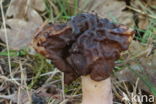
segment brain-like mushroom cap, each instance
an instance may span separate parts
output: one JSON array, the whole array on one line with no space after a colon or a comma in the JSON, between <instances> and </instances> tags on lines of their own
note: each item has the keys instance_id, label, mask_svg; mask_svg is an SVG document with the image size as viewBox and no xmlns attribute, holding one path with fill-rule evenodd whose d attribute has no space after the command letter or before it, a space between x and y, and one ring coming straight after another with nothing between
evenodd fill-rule
<instances>
[{"instance_id":1,"label":"brain-like mushroom cap","mask_svg":"<svg viewBox=\"0 0 156 104\"><path fill-rule=\"evenodd\" d=\"M43 27L42 31L40 31L34 39L33 41L33 45L37 52L52 60L52 61L57 68L65 73L65 83L69 83L76 79L77 78L82 75L86 75L90 74L90 75L93 80L100 81L105 79L109 77L114 67L114 62L119 58L121 50L122 51L123 51L127 50L131 40L134 33L134 31L130 29L123 25L118 25L111 22L107 19L100 18L97 16L92 14L84 13L77 16L73 17L70 21L65 24L49 24Z\"/></svg>"}]
</instances>

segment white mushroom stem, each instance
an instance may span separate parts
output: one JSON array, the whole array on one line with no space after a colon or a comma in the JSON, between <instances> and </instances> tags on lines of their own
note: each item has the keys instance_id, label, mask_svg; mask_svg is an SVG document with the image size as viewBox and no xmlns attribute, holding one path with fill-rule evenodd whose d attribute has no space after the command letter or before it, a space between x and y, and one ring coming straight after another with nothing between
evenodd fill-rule
<instances>
[{"instance_id":1,"label":"white mushroom stem","mask_svg":"<svg viewBox=\"0 0 156 104\"><path fill-rule=\"evenodd\" d=\"M105 80L101 81L95 81L91 79L89 75L87 76L82 76L82 94L83 92L82 97L82 104L113 104L112 90L111 87L111 79L110 77Z\"/></svg>"}]
</instances>

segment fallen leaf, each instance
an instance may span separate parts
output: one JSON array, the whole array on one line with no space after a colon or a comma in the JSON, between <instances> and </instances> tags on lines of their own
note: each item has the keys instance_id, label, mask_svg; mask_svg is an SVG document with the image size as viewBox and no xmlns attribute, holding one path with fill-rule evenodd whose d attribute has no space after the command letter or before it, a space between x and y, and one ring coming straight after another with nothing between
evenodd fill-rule
<instances>
[{"instance_id":1,"label":"fallen leaf","mask_svg":"<svg viewBox=\"0 0 156 104\"><path fill-rule=\"evenodd\" d=\"M40 11L44 11L45 9L45 4L43 0L12 0L6 14L7 17L13 17L10 19L6 19L6 23L7 27L6 31L7 31L9 47L12 49L14 49L18 50L27 46L28 46L32 39L37 28L38 27L43 23L43 21L41 17L36 10ZM1 28L0 31L0 37L2 41L6 42L5 28Z\"/></svg>"},{"instance_id":2,"label":"fallen leaf","mask_svg":"<svg viewBox=\"0 0 156 104\"><path fill-rule=\"evenodd\" d=\"M28 9L31 8L31 10L35 9L39 11L44 11L45 9L45 4L43 0L12 0L6 14L7 17L12 17L13 15L13 18L22 18L27 16L27 13L29 13Z\"/></svg>"},{"instance_id":3,"label":"fallen leaf","mask_svg":"<svg viewBox=\"0 0 156 104\"><path fill-rule=\"evenodd\" d=\"M33 22L35 24L41 25L43 22L42 18L41 17L38 13L36 13L38 12L33 9L29 8L28 11L27 17L29 22Z\"/></svg>"},{"instance_id":4,"label":"fallen leaf","mask_svg":"<svg viewBox=\"0 0 156 104\"><path fill-rule=\"evenodd\" d=\"M31 2L32 8L33 8L38 11L42 11L41 12L45 10L46 6L45 5L44 0L31 0Z\"/></svg>"},{"instance_id":5,"label":"fallen leaf","mask_svg":"<svg viewBox=\"0 0 156 104\"><path fill-rule=\"evenodd\" d=\"M23 18L23 16L25 16L27 8L26 9L27 5L26 5L28 1L31 1L29 0L11 0L9 7L6 14L7 17L12 17L13 15L13 18Z\"/></svg>"},{"instance_id":6,"label":"fallen leaf","mask_svg":"<svg viewBox=\"0 0 156 104\"><path fill-rule=\"evenodd\" d=\"M34 35L34 33L39 26L40 25L35 24L32 22L27 22L23 20L19 19L10 19L6 21L6 24L10 27L6 29L7 31L8 40L9 46L11 49L15 49L18 50L28 45L28 43L29 45ZM5 30L3 27L0 31L0 37L5 43Z\"/></svg>"},{"instance_id":7,"label":"fallen leaf","mask_svg":"<svg viewBox=\"0 0 156 104\"><path fill-rule=\"evenodd\" d=\"M39 7L38 8L39 11L43 11L45 9L45 5L44 7L45 3L44 4L43 0L12 0L8 9L7 12L6 16L9 17L11 17L21 19L28 21L31 21L35 23L36 24L40 24L40 26L43 22L42 18L41 17L38 13L34 8L36 8L38 4ZM40 6L40 10L39 8Z\"/></svg>"},{"instance_id":8,"label":"fallen leaf","mask_svg":"<svg viewBox=\"0 0 156 104\"><path fill-rule=\"evenodd\" d=\"M90 12L94 11L96 13L100 16L114 20L115 20L120 23L132 26L133 24L133 17L132 19L133 14L127 11L122 11L125 9L126 5L124 1L112 0L89 0L88 3L87 2L86 0L81 0L80 3L80 9L82 6L82 9L84 5L87 4L84 8L86 12L87 11Z\"/></svg>"}]
</instances>

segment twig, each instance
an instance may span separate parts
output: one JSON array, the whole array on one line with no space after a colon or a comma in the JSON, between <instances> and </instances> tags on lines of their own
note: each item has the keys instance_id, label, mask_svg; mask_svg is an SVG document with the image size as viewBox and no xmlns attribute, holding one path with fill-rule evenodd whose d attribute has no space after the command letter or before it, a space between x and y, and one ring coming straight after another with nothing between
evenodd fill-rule
<instances>
[{"instance_id":1,"label":"twig","mask_svg":"<svg viewBox=\"0 0 156 104\"><path fill-rule=\"evenodd\" d=\"M39 76L41 77L51 75L53 75L61 71L52 71L50 72L44 73Z\"/></svg>"},{"instance_id":2,"label":"twig","mask_svg":"<svg viewBox=\"0 0 156 104\"><path fill-rule=\"evenodd\" d=\"M149 14L148 14L145 12L138 9L134 8L130 6L126 6L127 8L132 10L143 15L147 16L151 18L156 19L156 16Z\"/></svg>"},{"instance_id":3,"label":"twig","mask_svg":"<svg viewBox=\"0 0 156 104\"><path fill-rule=\"evenodd\" d=\"M2 17L4 30L5 34L5 38L7 50L8 56L8 63L10 75L11 78L14 79L12 75L11 64L10 54L8 41L8 37L6 27L6 23L4 14L3 9L3 5L2 4L3 0L1 0L0 5Z\"/></svg>"},{"instance_id":4,"label":"twig","mask_svg":"<svg viewBox=\"0 0 156 104\"><path fill-rule=\"evenodd\" d=\"M1 74L0 79L1 79L5 81L8 81L13 83L19 86L20 86L20 82L19 84L15 79L10 79L5 76L2 76Z\"/></svg>"},{"instance_id":5,"label":"twig","mask_svg":"<svg viewBox=\"0 0 156 104\"><path fill-rule=\"evenodd\" d=\"M0 74L2 74L3 76L4 72L2 68L0 64Z\"/></svg>"}]
</instances>

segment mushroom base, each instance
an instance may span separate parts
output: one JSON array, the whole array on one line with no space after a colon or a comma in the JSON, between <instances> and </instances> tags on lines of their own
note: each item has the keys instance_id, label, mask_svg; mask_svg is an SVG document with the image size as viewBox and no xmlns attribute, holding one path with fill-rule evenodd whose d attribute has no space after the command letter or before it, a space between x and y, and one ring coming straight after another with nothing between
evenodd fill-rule
<instances>
[{"instance_id":1,"label":"mushroom base","mask_svg":"<svg viewBox=\"0 0 156 104\"><path fill-rule=\"evenodd\" d=\"M82 103L80 104L113 104L113 99L111 85L111 79L110 77L105 80L101 81L95 81L91 79L89 75L87 76L82 76L82 93L83 91L82 97L83 95L82 99Z\"/></svg>"}]
</instances>

